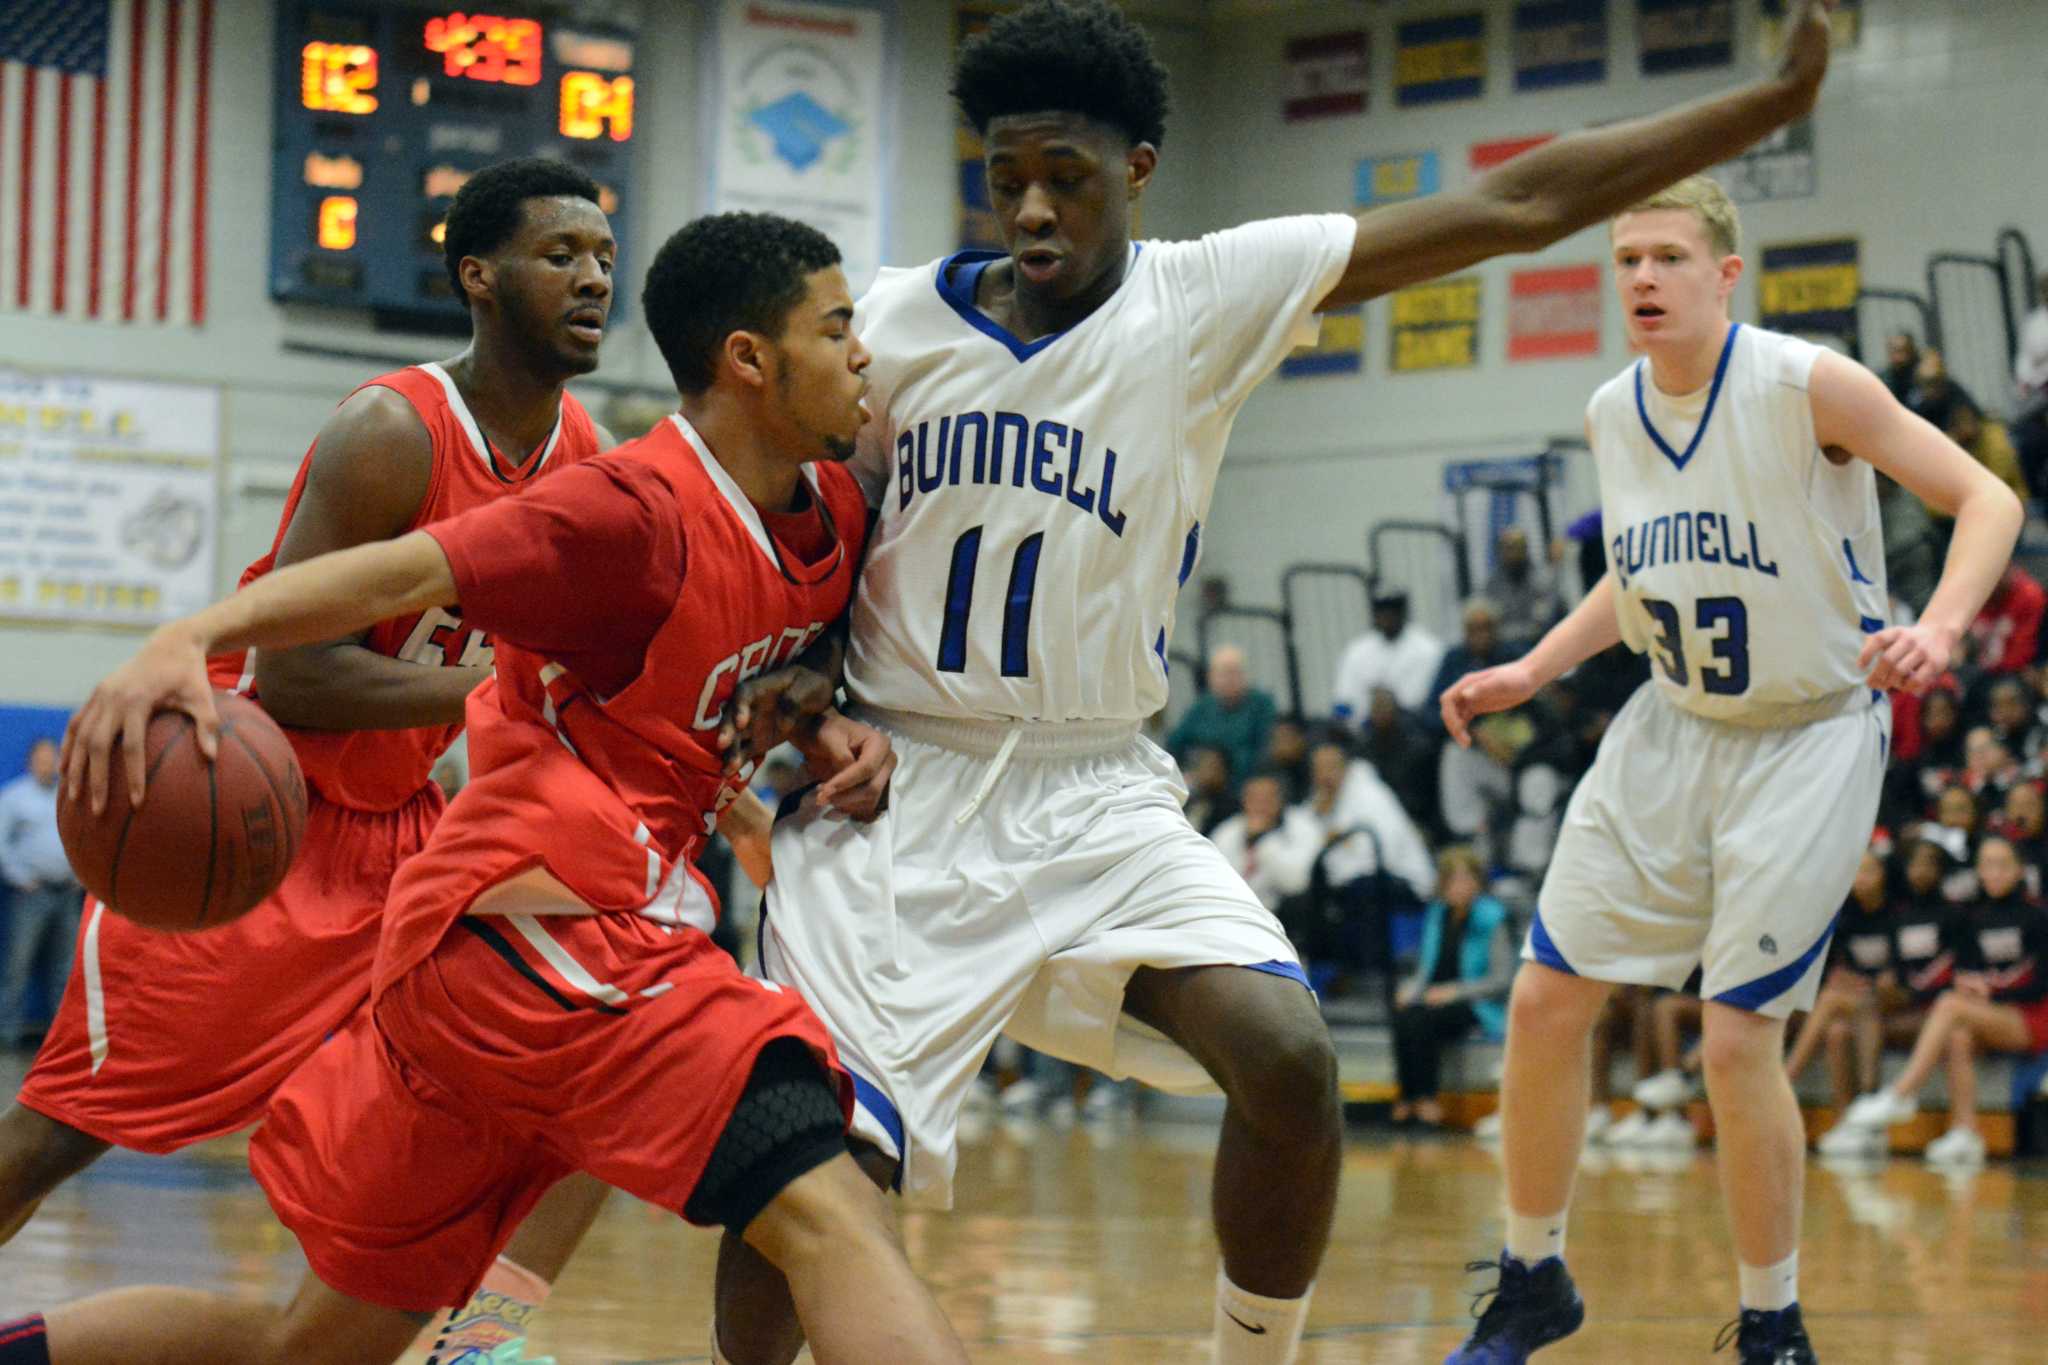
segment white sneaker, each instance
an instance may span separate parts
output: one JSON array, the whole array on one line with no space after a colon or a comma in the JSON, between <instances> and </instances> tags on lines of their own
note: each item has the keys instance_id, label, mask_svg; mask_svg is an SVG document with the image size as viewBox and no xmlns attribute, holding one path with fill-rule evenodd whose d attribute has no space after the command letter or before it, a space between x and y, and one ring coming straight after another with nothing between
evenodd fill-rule
<instances>
[{"instance_id":1,"label":"white sneaker","mask_svg":"<svg viewBox=\"0 0 2048 1365\"><path fill-rule=\"evenodd\" d=\"M1857 1098L1845 1112L1841 1120L1842 1126L1880 1131L1911 1119L1918 1111L1919 1105L1916 1097L1903 1096L1888 1087Z\"/></svg>"},{"instance_id":2,"label":"white sneaker","mask_svg":"<svg viewBox=\"0 0 2048 1365\"><path fill-rule=\"evenodd\" d=\"M1481 1141L1498 1141L1501 1135L1503 1118L1501 1111L1497 1110L1477 1121L1472 1131L1475 1138Z\"/></svg>"},{"instance_id":3,"label":"white sneaker","mask_svg":"<svg viewBox=\"0 0 2048 1365\"><path fill-rule=\"evenodd\" d=\"M1659 1111L1680 1109L1696 1097L1697 1085L1694 1079L1678 1068L1669 1068L1639 1082L1632 1092L1632 1098L1644 1108Z\"/></svg>"},{"instance_id":4,"label":"white sneaker","mask_svg":"<svg viewBox=\"0 0 2048 1365\"><path fill-rule=\"evenodd\" d=\"M1986 1146L1984 1138L1975 1128L1955 1127L1928 1145L1923 1155L1925 1160L1931 1165L1966 1167L1982 1165L1986 1158Z\"/></svg>"},{"instance_id":5,"label":"white sneaker","mask_svg":"<svg viewBox=\"0 0 2048 1365\"><path fill-rule=\"evenodd\" d=\"M1001 1108L1006 1115L1032 1115L1037 1112L1041 1098L1041 1090L1036 1082L1027 1077L1017 1081L1001 1092L1000 1099Z\"/></svg>"},{"instance_id":6,"label":"white sneaker","mask_svg":"<svg viewBox=\"0 0 2048 1365\"><path fill-rule=\"evenodd\" d=\"M1690 1152L1698 1146L1697 1134L1691 1122L1683 1113L1674 1110L1660 1115L1649 1123L1637 1145L1647 1149L1675 1150Z\"/></svg>"},{"instance_id":7,"label":"white sneaker","mask_svg":"<svg viewBox=\"0 0 2048 1365\"><path fill-rule=\"evenodd\" d=\"M1817 1151L1822 1157L1863 1159L1882 1155L1888 1152L1888 1140L1884 1130L1860 1127L1850 1124L1845 1120L1839 1122L1821 1137L1816 1146Z\"/></svg>"},{"instance_id":8,"label":"white sneaker","mask_svg":"<svg viewBox=\"0 0 2048 1365\"><path fill-rule=\"evenodd\" d=\"M1046 1116L1048 1122L1054 1127L1063 1129L1071 1127L1075 1123L1078 1111L1076 1102L1070 1094L1063 1094L1054 1098L1047 1107Z\"/></svg>"},{"instance_id":9,"label":"white sneaker","mask_svg":"<svg viewBox=\"0 0 2048 1365\"><path fill-rule=\"evenodd\" d=\"M1602 1133L1601 1140L1606 1147L1627 1148L1640 1145L1651 1125L1652 1115L1647 1111L1639 1109L1614 1122Z\"/></svg>"},{"instance_id":10,"label":"white sneaker","mask_svg":"<svg viewBox=\"0 0 2048 1365\"><path fill-rule=\"evenodd\" d=\"M1599 1142L1602 1136L1614 1123L1612 1112L1606 1106L1596 1103L1588 1111L1584 1135L1584 1142Z\"/></svg>"},{"instance_id":11,"label":"white sneaker","mask_svg":"<svg viewBox=\"0 0 2048 1365\"><path fill-rule=\"evenodd\" d=\"M1082 1107L1083 1117L1089 1121L1100 1122L1112 1120L1125 1111L1123 1089L1121 1085L1098 1079L1091 1089Z\"/></svg>"}]
</instances>

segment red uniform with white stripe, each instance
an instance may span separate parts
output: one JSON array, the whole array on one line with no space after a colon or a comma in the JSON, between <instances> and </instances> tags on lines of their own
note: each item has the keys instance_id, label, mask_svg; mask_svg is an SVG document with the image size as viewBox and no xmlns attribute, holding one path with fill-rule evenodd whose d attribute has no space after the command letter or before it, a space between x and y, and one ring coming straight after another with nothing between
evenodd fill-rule
<instances>
[{"instance_id":1,"label":"red uniform with white stripe","mask_svg":"<svg viewBox=\"0 0 2048 1365\"><path fill-rule=\"evenodd\" d=\"M464 1301L525 1212L560 1176L580 1168L649 1202L682 1214L763 1046L780 1036L801 1039L832 1069L850 1113L850 1090L823 1028L795 992L748 978L709 940L718 902L693 861L732 791L716 743L722 708L742 679L790 659L846 610L865 533L865 497L840 465L807 465L803 511L763 517L679 417L524 496L429 529L448 554L466 616L497 639L496 677L469 701L472 780L392 886L371 1008L282 1088L251 1147L251 1167L323 1282L360 1299L417 1312Z\"/></svg>"},{"instance_id":2,"label":"red uniform with white stripe","mask_svg":"<svg viewBox=\"0 0 2048 1365\"><path fill-rule=\"evenodd\" d=\"M276 894L238 921L198 935L166 935L133 924L88 898L77 952L59 1015L19 1094L22 1104L107 1141L145 1153L169 1151L252 1124L285 1077L367 997L383 907L399 863L423 847L444 801L428 773L462 728L454 725L383 731L287 731L307 779L310 801L304 847ZM449 377L438 365L423 364L368 381L406 397L428 429L433 450L428 489L408 531L499 499L541 474L597 453L597 431L583 406L565 393L556 427L540 453L514 474L492 451ZM438 610L377 625L363 643L380 654L430 667L490 664L490 639L454 614ZM271 551L244 570L243 586L268 572L301 498L311 461L310 449L287 499ZM240 652L210 661L215 685L253 694L254 660Z\"/></svg>"}]
</instances>

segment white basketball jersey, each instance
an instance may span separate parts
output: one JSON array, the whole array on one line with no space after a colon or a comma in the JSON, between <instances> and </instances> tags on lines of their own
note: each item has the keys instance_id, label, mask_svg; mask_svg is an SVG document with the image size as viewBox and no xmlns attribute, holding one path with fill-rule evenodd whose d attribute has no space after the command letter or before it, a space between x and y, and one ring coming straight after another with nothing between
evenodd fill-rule
<instances>
[{"instance_id":1,"label":"white basketball jersey","mask_svg":"<svg viewBox=\"0 0 2048 1365\"><path fill-rule=\"evenodd\" d=\"M1166 659L1179 587L1193 569L1216 475L1235 416L1252 389L1293 348L1316 338L1315 307L1341 277L1356 232L1353 218L1332 215L1268 220L1183 243L1139 242L1120 288L1072 329L1024 344L974 307L977 283L995 253L967 251L917 269L885 269L857 308L856 329L872 352L870 412L854 466L879 513L853 609L846 685L859 702L951 718L1141 721L1167 702Z\"/></svg>"},{"instance_id":2,"label":"white basketball jersey","mask_svg":"<svg viewBox=\"0 0 2048 1365\"><path fill-rule=\"evenodd\" d=\"M1655 682L1674 705L1709 718L1755 721L1776 710L1820 701L1862 687L1865 675L1856 665L1866 634L1883 628L1888 606L1874 470L1860 459L1834 465L1817 444L1807 388L1820 347L1790 336L1738 324L1730 329L1711 388L1688 401L1659 394L1647 361L1640 361L1598 389L1587 410L1622 637L1632 650L1651 654Z\"/></svg>"}]
</instances>

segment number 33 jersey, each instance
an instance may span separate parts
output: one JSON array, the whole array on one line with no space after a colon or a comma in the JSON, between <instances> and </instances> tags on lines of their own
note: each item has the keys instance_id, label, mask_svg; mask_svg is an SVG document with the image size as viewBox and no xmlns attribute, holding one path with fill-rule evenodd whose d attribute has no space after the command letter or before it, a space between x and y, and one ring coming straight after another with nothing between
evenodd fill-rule
<instances>
[{"instance_id":1,"label":"number 33 jersey","mask_svg":"<svg viewBox=\"0 0 2048 1365\"><path fill-rule=\"evenodd\" d=\"M1652 660L1652 676L1669 702L1703 717L1755 723L1835 698L1852 705L1867 674L1857 664L1865 636L1886 625L1888 603L1874 470L1860 459L1834 464L1817 444L1807 382L1821 348L1799 339L1749 326L1731 326L1712 383L1703 393L1674 398L1658 392L1647 361L1639 361L1598 390L1588 406L1588 428L1598 472L1607 551L1623 641Z\"/></svg>"},{"instance_id":2,"label":"number 33 jersey","mask_svg":"<svg viewBox=\"0 0 2048 1365\"><path fill-rule=\"evenodd\" d=\"M944 717L1044 721L1145 719L1167 701L1166 659L1179 587L1192 571L1223 450L1241 404L1291 348L1315 340L1317 306L1344 273L1356 227L1348 215L1267 220L1184 243L1134 243L1123 283L1095 312L1068 330L1024 343L974 306L982 275L1000 256L971 250L916 269L885 269L857 308L856 327L872 353L870 411L854 466L878 515L854 607L847 675L852 696L871 705Z\"/></svg>"}]
</instances>

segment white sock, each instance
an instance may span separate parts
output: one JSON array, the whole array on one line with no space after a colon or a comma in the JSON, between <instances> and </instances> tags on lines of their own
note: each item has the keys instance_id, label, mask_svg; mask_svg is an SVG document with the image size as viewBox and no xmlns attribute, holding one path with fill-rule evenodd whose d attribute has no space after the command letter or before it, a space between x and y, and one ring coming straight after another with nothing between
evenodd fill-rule
<instances>
[{"instance_id":1,"label":"white sock","mask_svg":"<svg viewBox=\"0 0 2048 1365\"><path fill-rule=\"evenodd\" d=\"M1738 1264L1740 1305L1747 1310L1780 1311L1797 1303L1798 1253L1796 1249L1790 1256L1768 1267L1755 1267L1742 1263Z\"/></svg>"},{"instance_id":2,"label":"white sock","mask_svg":"<svg viewBox=\"0 0 2048 1365\"><path fill-rule=\"evenodd\" d=\"M1518 1214L1511 1210L1507 1213L1505 1250L1524 1265L1532 1266L1549 1257L1561 1257L1564 1249L1567 1218L1566 1210L1547 1216L1533 1216Z\"/></svg>"},{"instance_id":3,"label":"white sock","mask_svg":"<svg viewBox=\"0 0 2048 1365\"><path fill-rule=\"evenodd\" d=\"M1276 1299L1253 1294L1236 1286L1219 1266L1214 1323L1215 1365L1290 1365L1295 1360L1313 1287L1296 1299Z\"/></svg>"}]
</instances>

